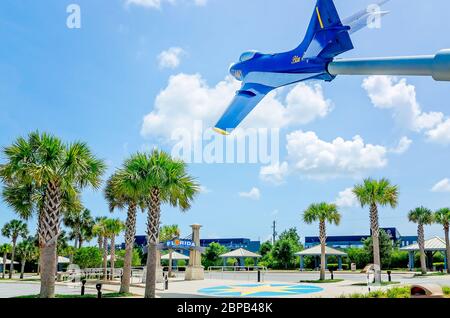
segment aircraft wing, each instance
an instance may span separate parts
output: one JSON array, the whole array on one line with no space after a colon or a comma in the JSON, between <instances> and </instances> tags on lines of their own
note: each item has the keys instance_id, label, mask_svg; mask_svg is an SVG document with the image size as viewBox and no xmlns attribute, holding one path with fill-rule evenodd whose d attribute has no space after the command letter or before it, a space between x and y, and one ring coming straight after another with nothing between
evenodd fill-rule
<instances>
[{"instance_id":1,"label":"aircraft wing","mask_svg":"<svg viewBox=\"0 0 450 318\"><path fill-rule=\"evenodd\" d=\"M274 89L273 87L252 83L245 83L245 81L240 90L236 92L236 95L230 105L214 128L215 131L223 135L227 135L240 124L257 105L270 91Z\"/></svg>"},{"instance_id":2,"label":"aircraft wing","mask_svg":"<svg viewBox=\"0 0 450 318\"><path fill-rule=\"evenodd\" d=\"M390 13L388 11L384 11L374 12L368 9L368 7L359 11L351 16L347 18L342 21L343 25L350 26L349 34L352 34L368 26L369 17L370 19L374 15L379 15L380 18ZM375 5L380 7L391 0L382 0L375 4Z\"/></svg>"}]
</instances>

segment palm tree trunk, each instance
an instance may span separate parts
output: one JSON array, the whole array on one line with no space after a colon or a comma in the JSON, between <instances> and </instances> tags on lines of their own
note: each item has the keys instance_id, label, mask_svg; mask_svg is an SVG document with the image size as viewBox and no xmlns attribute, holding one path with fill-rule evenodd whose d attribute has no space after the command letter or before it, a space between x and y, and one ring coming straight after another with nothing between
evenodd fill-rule
<instances>
[{"instance_id":1,"label":"palm tree trunk","mask_svg":"<svg viewBox=\"0 0 450 318\"><path fill-rule=\"evenodd\" d=\"M115 261L115 235L112 235L111 240L111 251L110 255L111 255L110 261L111 271L111 275L110 279L113 280L114 280Z\"/></svg>"},{"instance_id":2,"label":"palm tree trunk","mask_svg":"<svg viewBox=\"0 0 450 318\"><path fill-rule=\"evenodd\" d=\"M120 293L129 293L130 286L131 282L131 272L133 251L136 231L136 204L130 204L128 208L127 218L126 222L126 226L125 243L126 243L125 250L125 254L123 272L120 290Z\"/></svg>"},{"instance_id":3,"label":"palm tree trunk","mask_svg":"<svg viewBox=\"0 0 450 318\"><path fill-rule=\"evenodd\" d=\"M149 210L147 223L148 245L147 266L146 277L145 298L155 298L156 294L155 292L156 286L156 268L157 246L159 241L160 197L160 193L159 189L152 189L151 193L151 197Z\"/></svg>"},{"instance_id":4,"label":"palm tree trunk","mask_svg":"<svg viewBox=\"0 0 450 318\"><path fill-rule=\"evenodd\" d=\"M98 246L99 250L103 250L103 238L102 236L98 236Z\"/></svg>"},{"instance_id":5,"label":"palm tree trunk","mask_svg":"<svg viewBox=\"0 0 450 318\"><path fill-rule=\"evenodd\" d=\"M173 250L170 250L169 253L169 262L168 273L168 277L172 277L172 266L173 258L172 260L173 256Z\"/></svg>"},{"instance_id":6,"label":"palm tree trunk","mask_svg":"<svg viewBox=\"0 0 450 318\"><path fill-rule=\"evenodd\" d=\"M17 238L13 238L12 243L12 250L10 264L9 279L12 279L12 275L14 270L14 262L15 254L16 242Z\"/></svg>"},{"instance_id":7,"label":"palm tree trunk","mask_svg":"<svg viewBox=\"0 0 450 318\"><path fill-rule=\"evenodd\" d=\"M107 237L104 237L103 240L103 280L107 281L107 256L108 252L107 243Z\"/></svg>"},{"instance_id":8,"label":"palm tree trunk","mask_svg":"<svg viewBox=\"0 0 450 318\"><path fill-rule=\"evenodd\" d=\"M81 237L79 237L78 242L78 249L82 248L83 240Z\"/></svg>"},{"instance_id":9,"label":"palm tree trunk","mask_svg":"<svg viewBox=\"0 0 450 318\"><path fill-rule=\"evenodd\" d=\"M55 279L56 257L56 245L54 242L52 245L41 247L40 251L41 255L41 281L40 298L54 298L55 292Z\"/></svg>"},{"instance_id":10,"label":"palm tree trunk","mask_svg":"<svg viewBox=\"0 0 450 318\"><path fill-rule=\"evenodd\" d=\"M2 279L6 278L5 277L6 271L6 265L7 255L6 251L3 255L3 262L2 275Z\"/></svg>"},{"instance_id":11,"label":"palm tree trunk","mask_svg":"<svg viewBox=\"0 0 450 318\"><path fill-rule=\"evenodd\" d=\"M55 274L57 250L57 240L59 235L60 227L61 190L60 192L59 182L51 182L47 185L44 201L44 212L41 219L39 239L40 239L41 261L41 283L40 298L54 298L55 293Z\"/></svg>"},{"instance_id":12,"label":"palm tree trunk","mask_svg":"<svg viewBox=\"0 0 450 318\"><path fill-rule=\"evenodd\" d=\"M373 253L373 257L375 276L375 284L381 284L381 261L380 256L379 233L379 229L378 210L376 204L372 204L370 210L371 231L372 233Z\"/></svg>"},{"instance_id":13,"label":"palm tree trunk","mask_svg":"<svg viewBox=\"0 0 450 318\"><path fill-rule=\"evenodd\" d=\"M20 279L23 279L24 277L25 261L26 260L22 259L21 264L21 268Z\"/></svg>"},{"instance_id":14,"label":"palm tree trunk","mask_svg":"<svg viewBox=\"0 0 450 318\"><path fill-rule=\"evenodd\" d=\"M325 280L325 274L326 268L325 270L326 256L326 231L325 222L321 220L320 223L320 233L321 253L321 259L320 276L320 280Z\"/></svg>"},{"instance_id":15,"label":"palm tree trunk","mask_svg":"<svg viewBox=\"0 0 450 318\"><path fill-rule=\"evenodd\" d=\"M422 274L426 274L427 272L426 262L425 249L424 229L423 224L419 224L418 227L418 237L420 253L420 257L421 269Z\"/></svg>"},{"instance_id":16,"label":"palm tree trunk","mask_svg":"<svg viewBox=\"0 0 450 318\"><path fill-rule=\"evenodd\" d=\"M450 247L449 230L449 226L448 224L444 227L445 235L446 248L447 266L447 273L450 274L450 268L449 264L450 260Z\"/></svg>"}]
</instances>

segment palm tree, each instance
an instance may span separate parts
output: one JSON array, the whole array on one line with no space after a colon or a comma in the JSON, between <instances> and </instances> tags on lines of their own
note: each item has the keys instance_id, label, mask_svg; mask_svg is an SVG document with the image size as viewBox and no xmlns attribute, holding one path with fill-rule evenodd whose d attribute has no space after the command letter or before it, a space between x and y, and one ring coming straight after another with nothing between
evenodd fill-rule
<instances>
[{"instance_id":1,"label":"palm tree","mask_svg":"<svg viewBox=\"0 0 450 318\"><path fill-rule=\"evenodd\" d=\"M38 255L38 250L35 244L35 241L33 237L24 240L18 244L17 249L18 256L20 257L21 261L21 268L20 279L24 279L24 273L26 262L35 259Z\"/></svg>"},{"instance_id":2,"label":"palm tree","mask_svg":"<svg viewBox=\"0 0 450 318\"><path fill-rule=\"evenodd\" d=\"M5 224L2 229L2 235L12 240L11 261L10 266L9 279L11 279L14 268L15 249L16 249L17 240L19 237L26 238L28 234L28 231L27 224L19 220L13 220Z\"/></svg>"},{"instance_id":3,"label":"palm tree","mask_svg":"<svg viewBox=\"0 0 450 318\"><path fill-rule=\"evenodd\" d=\"M334 204L330 204L324 202L310 205L303 215L303 219L305 223L310 224L318 221L319 223L321 250L321 261L320 276L320 280L325 280L326 249L326 223L338 225L340 224L341 216L337 209L337 206Z\"/></svg>"},{"instance_id":4,"label":"palm tree","mask_svg":"<svg viewBox=\"0 0 450 318\"><path fill-rule=\"evenodd\" d=\"M434 216L435 222L442 225L444 229L445 235L446 249L447 269L447 273L450 274L450 266L447 265L450 261L450 241L449 237L450 219L450 208L443 208L435 212Z\"/></svg>"},{"instance_id":5,"label":"palm tree","mask_svg":"<svg viewBox=\"0 0 450 318\"><path fill-rule=\"evenodd\" d=\"M28 221L35 212L38 216L38 222L36 239L38 248L39 246L39 233L41 233L42 222L42 218L44 207L44 193L45 189L42 187L38 187L32 184L28 184L22 185L17 182L11 182L4 186L2 193L3 198L8 205L16 212L21 219ZM61 200L61 212L66 215L68 211L81 210L82 206L78 189L72 189L76 191L63 192ZM59 242L64 235L60 232L57 245L60 246ZM38 273L40 273L41 263L39 258L38 265Z\"/></svg>"},{"instance_id":6,"label":"palm tree","mask_svg":"<svg viewBox=\"0 0 450 318\"><path fill-rule=\"evenodd\" d=\"M155 298L157 253L157 246L159 243L159 232L161 204L168 203L174 207L179 207L183 212L190 208L192 200L199 191L199 186L192 177L187 174L186 169L186 164L181 161L172 159L169 155L161 151L155 150L150 154L138 153L125 161L123 171L130 176L128 177L137 180L141 193L146 195L145 199L148 210L147 227L148 243L147 264L145 298ZM124 192L128 193L127 187L121 187Z\"/></svg>"},{"instance_id":7,"label":"palm tree","mask_svg":"<svg viewBox=\"0 0 450 318\"><path fill-rule=\"evenodd\" d=\"M160 231L160 240L164 242L173 240L179 238L181 234L180 228L176 225L166 225L168 226L163 226ZM173 251L171 248L169 251L169 262L168 273L169 277L172 277L172 259Z\"/></svg>"},{"instance_id":8,"label":"palm tree","mask_svg":"<svg viewBox=\"0 0 450 318\"><path fill-rule=\"evenodd\" d=\"M373 246L373 259L375 267L375 283L380 284L381 282L381 264L380 255L379 232L379 228L378 205L383 206L388 206L395 208L398 204L398 198L399 194L397 186L390 183L390 181L384 178L378 181L370 178L363 180L363 183L355 186L353 192L360 203L362 208L369 206L370 210L370 223Z\"/></svg>"},{"instance_id":9,"label":"palm tree","mask_svg":"<svg viewBox=\"0 0 450 318\"><path fill-rule=\"evenodd\" d=\"M108 181L105 189L105 198L109 204L110 212L112 212L116 209L122 209L127 208L127 212L125 240L125 251L123 273L120 290L121 293L129 293L131 280L131 272L133 251L136 232L136 226L137 208L139 207L143 210L145 207L144 197L140 190L138 181L133 178L128 178L131 176L126 171L120 170L108 179ZM124 187L128 190L123 191Z\"/></svg>"},{"instance_id":10,"label":"palm tree","mask_svg":"<svg viewBox=\"0 0 450 318\"><path fill-rule=\"evenodd\" d=\"M103 250L103 243L104 239L103 234L103 222L108 218L103 216L101 217L97 217L95 218L95 222L92 231L92 233L94 237L97 237L97 241L98 247L100 250Z\"/></svg>"},{"instance_id":11,"label":"palm tree","mask_svg":"<svg viewBox=\"0 0 450 318\"><path fill-rule=\"evenodd\" d=\"M110 240L110 251L111 249L110 256L111 276L111 280L115 279L114 278L115 260L115 238L124 230L125 226L122 221L119 220L121 219L107 219L105 222L105 230L106 238L107 236Z\"/></svg>"},{"instance_id":12,"label":"palm tree","mask_svg":"<svg viewBox=\"0 0 450 318\"><path fill-rule=\"evenodd\" d=\"M18 185L29 188L41 195L41 204L37 206L39 239L41 263L41 285L40 298L53 298L54 294L56 259L56 244L59 236L61 215L64 211L63 204L65 198L77 197L78 191L89 186L97 189L101 183L100 178L105 169L104 163L95 157L85 143L77 142L70 144L64 144L57 138L49 134L34 132L29 135L27 139L19 137L14 144L4 149L4 154L7 162L0 167L0 176L6 185Z\"/></svg>"},{"instance_id":13,"label":"palm tree","mask_svg":"<svg viewBox=\"0 0 450 318\"><path fill-rule=\"evenodd\" d=\"M93 228L93 232L99 239L99 248L103 253L103 260L102 264L103 268L103 279L106 280L107 278L107 267L108 245L108 235L106 227L106 223L108 219L105 217L101 217L103 218L99 218Z\"/></svg>"},{"instance_id":14,"label":"palm tree","mask_svg":"<svg viewBox=\"0 0 450 318\"><path fill-rule=\"evenodd\" d=\"M81 210L83 211L72 211L68 213L64 216L64 225L68 227L72 230L69 235L70 239L74 239L74 248L81 248L84 241L86 240L88 241L92 239L93 235L92 230L95 223L91 215L90 210L86 209Z\"/></svg>"},{"instance_id":15,"label":"palm tree","mask_svg":"<svg viewBox=\"0 0 450 318\"><path fill-rule=\"evenodd\" d=\"M422 206L410 211L408 215L409 221L418 224L418 242L420 251L420 255L421 271L423 275L427 273L426 261L425 250L425 242L424 225L430 225L434 222L433 213L431 210Z\"/></svg>"},{"instance_id":16,"label":"palm tree","mask_svg":"<svg viewBox=\"0 0 450 318\"><path fill-rule=\"evenodd\" d=\"M6 270L7 255L12 252L12 246L9 244L5 244L7 243L0 245L0 254L4 255L3 256L3 262L2 275L2 279L4 279L5 278Z\"/></svg>"}]
</instances>

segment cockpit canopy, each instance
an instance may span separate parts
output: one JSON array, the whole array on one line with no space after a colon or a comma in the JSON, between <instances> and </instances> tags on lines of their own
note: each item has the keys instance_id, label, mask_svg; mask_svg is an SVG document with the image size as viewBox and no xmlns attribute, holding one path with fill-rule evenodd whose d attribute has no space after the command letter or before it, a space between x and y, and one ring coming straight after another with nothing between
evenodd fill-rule
<instances>
[{"instance_id":1,"label":"cockpit canopy","mask_svg":"<svg viewBox=\"0 0 450 318\"><path fill-rule=\"evenodd\" d=\"M244 62L260 56L263 55L260 52L252 50L253 51L248 51L243 53L240 57L240 62Z\"/></svg>"}]
</instances>

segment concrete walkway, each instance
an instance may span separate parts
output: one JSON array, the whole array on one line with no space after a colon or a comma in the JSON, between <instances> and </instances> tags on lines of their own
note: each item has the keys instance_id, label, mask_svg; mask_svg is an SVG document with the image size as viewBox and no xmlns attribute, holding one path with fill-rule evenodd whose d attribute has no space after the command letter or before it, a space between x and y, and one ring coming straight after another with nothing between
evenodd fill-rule
<instances>
[{"instance_id":1,"label":"concrete walkway","mask_svg":"<svg viewBox=\"0 0 450 318\"><path fill-rule=\"evenodd\" d=\"M178 281L170 282L168 291L163 290L163 284L157 284L157 298L204 298L213 297L200 293L199 290L206 288L221 286L234 286L238 285L257 284L253 282L245 282L233 280L219 280L209 279L202 281ZM282 296L285 298L334 298L355 293L367 293L368 291L367 287L361 286L351 286L355 283L351 281L343 281L343 282L328 284L295 284L293 285L312 286L323 288L323 291L317 293L286 296ZM135 285L130 288L130 292L138 296L144 297L145 288L143 285L139 286ZM119 285L103 284L103 291L118 292L119 290ZM286 282L266 281L260 284L287 284ZM376 287L371 290L382 289L386 289L389 287Z\"/></svg>"}]
</instances>

